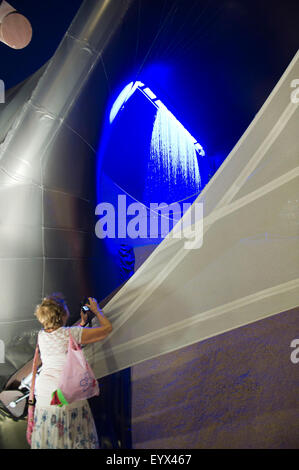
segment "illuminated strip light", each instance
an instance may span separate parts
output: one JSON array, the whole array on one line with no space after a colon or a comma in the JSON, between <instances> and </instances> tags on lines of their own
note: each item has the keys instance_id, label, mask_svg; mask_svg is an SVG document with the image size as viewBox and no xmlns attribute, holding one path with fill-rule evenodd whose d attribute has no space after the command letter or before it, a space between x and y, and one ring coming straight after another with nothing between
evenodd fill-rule
<instances>
[{"instance_id":1,"label":"illuminated strip light","mask_svg":"<svg viewBox=\"0 0 299 470\"><path fill-rule=\"evenodd\" d=\"M128 100L134 93L137 89L144 94L149 101L157 108L166 111L175 119L175 117L162 102L157 97L153 92L140 81L136 81L135 83L131 82L130 84L125 87L116 100L111 110L110 115L110 123L112 123L116 116L123 108L125 104ZM203 148L197 140L184 128L185 130L192 140L194 144L196 151L202 156L206 156Z\"/></svg>"},{"instance_id":2,"label":"illuminated strip light","mask_svg":"<svg viewBox=\"0 0 299 470\"><path fill-rule=\"evenodd\" d=\"M109 119L111 125L117 115L123 108L125 104L134 93L138 87L142 87L145 85L141 82L137 81L135 83L133 82L129 83L122 91L118 96L113 105L111 109Z\"/></svg>"},{"instance_id":3,"label":"illuminated strip light","mask_svg":"<svg viewBox=\"0 0 299 470\"><path fill-rule=\"evenodd\" d=\"M146 88L142 90L149 98L153 100L157 99L156 95L147 87L148 88Z\"/></svg>"}]
</instances>

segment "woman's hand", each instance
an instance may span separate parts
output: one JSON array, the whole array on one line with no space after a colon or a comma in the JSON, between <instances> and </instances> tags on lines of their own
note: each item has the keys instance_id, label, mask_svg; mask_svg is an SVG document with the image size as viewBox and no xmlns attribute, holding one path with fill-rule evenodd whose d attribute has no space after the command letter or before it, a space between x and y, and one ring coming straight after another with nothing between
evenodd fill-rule
<instances>
[{"instance_id":1,"label":"woman's hand","mask_svg":"<svg viewBox=\"0 0 299 470\"><path fill-rule=\"evenodd\" d=\"M87 322L88 318L88 313L84 313L84 312L81 308L81 319L80 326L85 326Z\"/></svg>"},{"instance_id":2,"label":"woman's hand","mask_svg":"<svg viewBox=\"0 0 299 470\"><path fill-rule=\"evenodd\" d=\"M96 342L106 338L112 331L113 328L111 323L108 318L106 318L104 314L100 308L96 299L89 297L88 300L89 304L86 304L89 308L97 317L99 321L101 326L99 327L85 328L82 333L81 344L87 344Z\"/></svg>"},{"instance_id":3,"label":"woman's hand","mask_svg":"<svg viewBox=\"0 0 299 470\"><path fill-rule=\"evenodd\" d=\"M94 298L89 297L88 300L89 300L89 304L87 304L87 305L94 314L100 313L101 311L101 310L96 299Z\"/></svg>"}]
</instances>

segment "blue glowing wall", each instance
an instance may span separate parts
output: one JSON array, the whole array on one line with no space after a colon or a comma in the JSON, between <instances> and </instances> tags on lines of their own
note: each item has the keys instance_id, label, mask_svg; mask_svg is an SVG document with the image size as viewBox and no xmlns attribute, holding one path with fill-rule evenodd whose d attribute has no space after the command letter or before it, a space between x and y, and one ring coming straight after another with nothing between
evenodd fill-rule
<instances>
[{"instance_id":1,"label":"blue glowing wall","mask_svg":"<svg viewBox=\"0 0 299 470\"><path fill-rule=\"evenodd\" d=\"M159 107L152 104L138 88L123 105L117 100L116 113L114 105L109 116L109 122L104 139L105 147L101 154L98 182L98 202L107 201L111 202L117 211L117 195L122 194L126 195L128 205L135 201L141 202L147 209L147 217L151 216L149 208L151 203L162 203L171 204L178 201L192 203L198 195L208 180L205 157L201 156L194 146L195 140L175 117L167 109L159 99ZM134 240L123 237L123 240L133 245L152 243L159 243L166 234L161 232L159 224L159 239L151 240L149 229L146 236ZM130 91L128 85L120 95L124 99ZM172 228L171 222L168 229Z\"/></svg>"}]
</instances>

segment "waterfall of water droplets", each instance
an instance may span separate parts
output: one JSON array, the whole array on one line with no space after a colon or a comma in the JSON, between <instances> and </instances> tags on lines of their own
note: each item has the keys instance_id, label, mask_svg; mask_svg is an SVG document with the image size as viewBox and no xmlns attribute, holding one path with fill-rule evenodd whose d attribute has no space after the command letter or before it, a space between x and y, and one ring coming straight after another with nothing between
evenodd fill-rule
<instances>
[{"instance_id":1,"label":"waterfall of water droplets","mask_svg":"<svg viewBox=\"0 0 299 470\"><path fill-rule=\"evenodd\" d=\"M200 192L201 180L198 166L197 153L191 136L178 120L165 108L159 108L157 112L153 129L150 150L150 159L148 169L148 173L145 188L144 202L148 204L151 202L164 202L168 204Z\"/></svg>"}]
</instances>

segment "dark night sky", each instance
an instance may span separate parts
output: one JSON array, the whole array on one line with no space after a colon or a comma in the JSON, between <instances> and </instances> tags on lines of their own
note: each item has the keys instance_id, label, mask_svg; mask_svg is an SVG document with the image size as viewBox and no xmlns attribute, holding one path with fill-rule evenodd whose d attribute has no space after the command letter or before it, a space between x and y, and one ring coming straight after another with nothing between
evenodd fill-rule
<instances>
[{"instance_id":1,"label":"dark night sky","mask_svg":"<svg viewBox=\"0 0 299 470\"><path fill-rule=\"evenodd\" d=\"M83 1L81 0L45 0L41 1L35 0L12 0L8 2L21 13L25 15L31 22L33 30L33 35L31 43L25 48L21 50L14 50L8 47L4 44L0 42L0 77L5 83L7 89L21 82L42 66L53 55L68 27Z\"/></svg>"},{"instance_id":2,"label":"dark night sky","mask_svg":"<svg viewBox=\"0 0 299 470\"><path fill-rule=\"evenodd\" d=\"M136 0L133 13L125 26L128 40L132 42L137 66L132 69L132 79L137 78L137 70L143 65L138 77L149 82L182 123L205 147L211 158L223 160L242 135L278 81L298 49L299 39L298 29L299 3L295 0ZM33 27L33 40L25 50L15 51L0 43L0 78L4 80L7 89L19 83L38 69L53 55L69 25L83 0L25 0L11 0L12 4L29 18ZM111 86L113 92L115 84Z\"/></svg>"}]
</instances>

